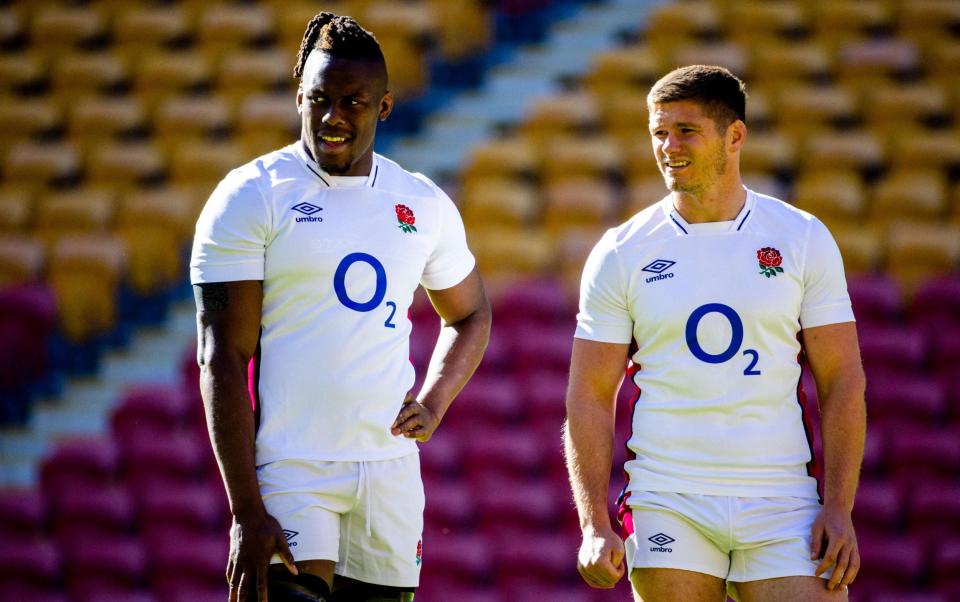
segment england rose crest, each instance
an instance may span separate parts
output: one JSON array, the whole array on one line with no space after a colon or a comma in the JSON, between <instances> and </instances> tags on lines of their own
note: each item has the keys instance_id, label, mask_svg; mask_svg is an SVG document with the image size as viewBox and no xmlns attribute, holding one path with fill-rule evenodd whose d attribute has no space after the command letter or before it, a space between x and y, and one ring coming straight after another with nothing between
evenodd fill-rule
<instances>
[{"instance_id":1,"label":"england rose crest","mask_svg":"<svg viewBox=\"0 0 960 602\"><path fill-rule=\"evenodd\" d=\"M781 253L776 249L771 247L765 247L757 250L757 255L760 271L759 273L769 278L785 271L781 268L782 260Z\"/></svg>"},{"instance_id":2,"label":"england rose crest","mask_svg":"<svg viewBox=\"0 0 960 602\"><path fill-rule=\"evenodd\" d=\"M398 226L403 232L407 233L416 232L417 228L414 226L416 219L412 210L403 204L396 204L395 209L398 221Z\"/></svg>"}]
</instances>

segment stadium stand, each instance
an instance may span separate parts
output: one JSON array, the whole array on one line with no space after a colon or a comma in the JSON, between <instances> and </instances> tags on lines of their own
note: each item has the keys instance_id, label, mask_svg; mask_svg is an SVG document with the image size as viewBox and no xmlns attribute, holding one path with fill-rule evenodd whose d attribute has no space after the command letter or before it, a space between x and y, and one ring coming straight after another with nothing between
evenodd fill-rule
<instances>
[{"instance_id":1,"label":"stadium stand","mask_svg":"<svg viewBox=\"0 0 960 602\"><path fill-rule=\"evenodd\" d=\"M661 198L664 191L647 143L645 92L659 75L680 63L703 61L728 65L748 81L750 138L742 160L748 181L820 216L834 232L844 256L868 377L869 430L863 475L855 512L864 566L850 596L859 602L938 601L960 597L960 130L960 3L951 0L727 1L541 0L341 0L322 7L355 15L381 38L400 103L378 134L378 148L439 180L458 201L494 306L495 327L484 364L421 455L427 500L423 582L417 600L479 602L554 600L594 602L629 599L625 582L610 592L584 586L572 566L579 535L559 451L564 392L581 262L602 231ZM156 364L116 364L137 331L157 333L185 303L185 255L196 216L213 185L233 166L294 139L299 129L289 72L305 23L320 7L308 0L130 2L113 0L11 0L0 7L0 338L0 601L222 601L227 504L206 439L190 337L175 340L176 365L162 384ZM412 310L411 356L421 377L439 324L422 294ZM626 440L628 386L618 404L617 440ZM112 370L124 373L119 385L95 387ZM151 348L151 361L171 360L168 346ZM617 467L613 469L611 498L623 484ZM814 405L817 391L808 375L803 386Z\"/></svg>"}]
</instances>

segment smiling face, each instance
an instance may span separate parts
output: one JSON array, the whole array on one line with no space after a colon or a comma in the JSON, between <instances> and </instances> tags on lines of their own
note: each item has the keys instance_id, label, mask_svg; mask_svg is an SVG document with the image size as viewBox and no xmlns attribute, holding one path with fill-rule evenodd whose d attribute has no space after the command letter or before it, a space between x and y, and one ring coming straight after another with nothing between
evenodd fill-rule
<instances>
[{"instance_id":1,"label":"smiling face","mask_svg":"<svg viewBox=\"0 0 960 602\"><path fill-rule=\"evenodd\" d=\"M650 108L650 129L653 151L667 188L675 192L685 193L699 197L731 178L739 178L739 169L731 169L730 155L739 149L745 132L741 121L735 121L721 132L714 118L707 115L699 103L687 100L652 104Z\"/></svg>"},{"instance_id":2,"label":"smiling face","mask_svg":"<svg viewBox=\"0 0 960 602\"><path fill-rule=\"evenodd\" d=\"M372 168L373 143L378 120L386 119L392 109L393 99L387 88L386 70L382 64L373 60L337 57L320 50L313 50L306 62L297 96L297 104L302 123L301 137L309 153L327 173L345 176L367 176Z\"/></svg>"}]
</instances>

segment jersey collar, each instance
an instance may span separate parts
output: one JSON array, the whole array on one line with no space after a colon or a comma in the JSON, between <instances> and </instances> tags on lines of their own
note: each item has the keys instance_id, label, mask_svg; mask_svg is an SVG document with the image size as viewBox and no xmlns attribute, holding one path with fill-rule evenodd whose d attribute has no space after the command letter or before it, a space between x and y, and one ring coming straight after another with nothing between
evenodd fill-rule
<instances>
[{"instance_id":1,"label":"jersey collar","mask_svg":"<svg viewBox=\"0 0 960 602\"><path fill-rule=\"evenodd\" d=\"M298 140L294 145L294 151L297 156L304 164L307 169L314 174L322 185L331 188L346 188L351 187L343 177L333 176L324 171L314 159L308 153L302 140ZM373 152L373 159L371 171L362 186L371 188L375 186L378 179L380 168L379 156Z\"/></svg>"},{"instance_id":2,"label":"jersey collar","mask_svg":"<svg viewBox=\"0 0 960 602\"><path fill-rule=\"evenodd\" d=\"M755 193L745 187L746 193L746 199L743 207L735 219L729 221L691 224L685 221L673 205L669 195L662 200L664 213L669 217L672 227L681 235L700 234L731 233L743 231L752 214L755 203Z\"/></svg>"}]
</instances>

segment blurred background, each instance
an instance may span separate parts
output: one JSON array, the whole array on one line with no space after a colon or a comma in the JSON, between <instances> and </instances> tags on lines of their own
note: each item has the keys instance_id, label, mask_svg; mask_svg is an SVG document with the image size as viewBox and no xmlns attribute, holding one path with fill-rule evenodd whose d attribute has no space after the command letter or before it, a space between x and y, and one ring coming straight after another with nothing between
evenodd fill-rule
<instances>
[{"instance_id":1,"label":"blurred background","mask_svg":"<svg viewBox=\"0 0 960 602\"><path fill-rule=\"evenodd\" d=\"M960 0L703 0L648 2L637 0L445 0L243 1L24 0L0 2L0 539L0 601L223 601L227 516L222 486L207 442L197 384L193 306L185 269L194 220L211 189L230 168L296 139L299 129L292 69L305 24L320 9L352 15L377 35L385 51L398 107L378 132L376 150L437 180L458 203L495 308L494 332L484 363L422 453L427 503L423 582L418 602L629 601L626 582L613 591L590 590L573 568L580 536L559 450L564 388L576 306L576 287L584 257L602 232L665 195L648 143L645 95L651 83L674 66L698 62L725 65L747 80L750 137L741 158L747 184L812 211L827 223L842 248L868 377L869 437L855 516L864 564L850 599L865 602L942 602L960 596ZM439 322L421 293L412 311L412 356L422 375ZM610 500L623 485L624 449L617 445ZM627 439L626 385L617 426L618 443ZM810 411L816 415L816 388L804 377Z\"/></svg>"}]
</instances>

